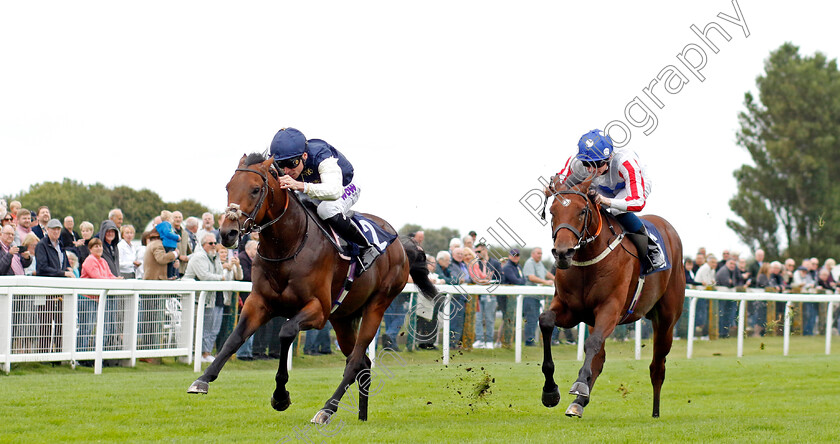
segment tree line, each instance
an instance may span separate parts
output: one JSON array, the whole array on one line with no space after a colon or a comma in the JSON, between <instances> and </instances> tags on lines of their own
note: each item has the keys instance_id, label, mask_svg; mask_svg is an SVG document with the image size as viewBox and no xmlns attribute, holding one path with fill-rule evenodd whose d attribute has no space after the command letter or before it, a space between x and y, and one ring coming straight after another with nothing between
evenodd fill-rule
<instances>
[{"instance_id":1,"label":"tree line","mask_svg":"<svg viewBox=\"0 0 840 444\"><path fill-rule=\"evenodd\" d=\"M90 221L98 229L100 223L106 219L109 211L114 208L120 208L124 216L124 224L133 224L138 233L164 209L181 211L186 216L199 216L210 209L191 199L182 200L177 202L166 202L155 192L147 189L135 190L126 186L118 186L112 189L98 183L86 185L78 181L65 178L60 182L47 182L31 185L29 189L16 195L5 196L8 203L14 200L20 201L25 208L35 212L39 206L49 206L52 217L62 220L67 216L73 216L77 225L83 221Z\"/></svg>"}]
</instances>

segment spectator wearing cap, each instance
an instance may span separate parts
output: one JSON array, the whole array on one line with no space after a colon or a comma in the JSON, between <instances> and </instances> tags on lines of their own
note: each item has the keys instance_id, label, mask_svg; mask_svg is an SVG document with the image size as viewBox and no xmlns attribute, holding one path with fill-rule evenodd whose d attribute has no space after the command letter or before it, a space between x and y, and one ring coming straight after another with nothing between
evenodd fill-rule
<instances>
[{"instance_id":1,"label":"spectator wearing cap","mask_svg":"<svg viewBox=\"0 0 840 444\"><path fill-rule=\"evenodd\" d=\"M62 225L57 219L50 219L46 225L46 235L39 242L35 249L36 265L36 274L39 276L64 277L75 277L71 269L63 247L60 242L60 236Z\"/></svg>"},{"instance_id":2,"label":"spectator wearing cap","mask_svg":"<svg viewBox=\"0 0 840 444\"><path fill-rule=\"evenodd\" d=\"M526 284L526 280L521 270L518 265L520 260L520 250L515 248L509 251L508 259L502 267L502 285L516 285L520 286ZM510 348L513 337L513 331L515 315L515 297L511 296L506 304L505 311L503 316L502 335L501 342L503 347Z\"/></svg>"}]
</instances>

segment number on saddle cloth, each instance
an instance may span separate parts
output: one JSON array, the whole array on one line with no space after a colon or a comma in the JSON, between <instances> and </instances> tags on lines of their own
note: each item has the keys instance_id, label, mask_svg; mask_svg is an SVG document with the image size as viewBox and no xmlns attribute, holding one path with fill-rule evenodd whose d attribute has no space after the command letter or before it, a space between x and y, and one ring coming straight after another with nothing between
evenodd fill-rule
<instances>
[{"instance_id":1,"label":"number on saddle cloth","mask_svg":"<svg viewBox=\"0 0 840 444\"><path fill-rule=\"evenodd\" d=\"M388 232L383 229L378 224L356 212L352 217L353 220L362 230L363 235L368 239L369 243L381 253L397 238L397 235ZM352 255L354 257L358 254L359 250L355 244L351 244L355 250Z\"/></svg>"}]
</instances>

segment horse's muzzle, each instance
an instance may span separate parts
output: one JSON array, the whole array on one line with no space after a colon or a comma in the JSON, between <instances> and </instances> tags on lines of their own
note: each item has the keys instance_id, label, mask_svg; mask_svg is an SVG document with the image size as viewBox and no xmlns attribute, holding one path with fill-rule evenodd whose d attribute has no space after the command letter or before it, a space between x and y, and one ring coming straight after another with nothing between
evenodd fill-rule
<instances>
[{"instance_id":1,"label":"horse's muzzle","mask_svg":"<svg viewBox=\"0 0 840 444\"><path fill-rule=\"evenodd\" d=\"M228 230L221 230L220 235L223 246L227 248L236 248L238 244L239 236L239 231L235 229Z\"/></svg>"},{"instance_id":2,"label":"horse's muzzle","mask_svg":"<svg viewBox=\"0 0 840 444\"><path fill-rule=\"evenodd\" d=\"M571 249L560 252L556 248L552 248L551 252L555 259L555 267L558 269L568 269L571 265L572 257L574 254L575 250Z\"/></svg>"}]
</instances>

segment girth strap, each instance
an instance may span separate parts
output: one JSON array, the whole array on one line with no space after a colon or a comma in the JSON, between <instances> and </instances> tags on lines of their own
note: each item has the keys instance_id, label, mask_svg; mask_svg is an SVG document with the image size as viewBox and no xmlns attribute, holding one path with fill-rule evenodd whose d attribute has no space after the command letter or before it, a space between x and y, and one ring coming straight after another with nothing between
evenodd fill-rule
<instances>
[{"instance_id":1,"label":"girth strap","mask_svg":"<svg viewBox=\"0 0 840 444\"><path fill-rule=\"evenodd\" d=\"M342 286L339 297L334 301L331 313L335 312L340 306L347 295L351 289L355 277L355 273L357 262L353 260L348 268L348 273Z\"/></svg>"},{"instance_id":2,"label":"girth strap","mask_svg":"<svg viewBox=\"0 0 840 444\"><path fill-rule=\"evenodd\" d=\"M635 306L638 301L640 295L645 281L645 276L641 276L639 279L636 291L627 312L621 319L618 324L620 324L630 317L634 312Z\"/></svg>"}]
</instances>

